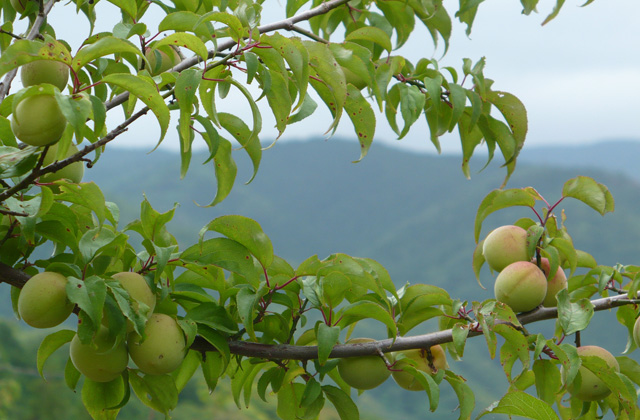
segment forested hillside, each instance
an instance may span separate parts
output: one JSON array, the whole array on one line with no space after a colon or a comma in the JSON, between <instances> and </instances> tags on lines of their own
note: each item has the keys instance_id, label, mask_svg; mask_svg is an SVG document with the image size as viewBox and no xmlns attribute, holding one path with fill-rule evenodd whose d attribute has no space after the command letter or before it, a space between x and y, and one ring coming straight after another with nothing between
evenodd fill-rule
<instances>
[{"instance_id":1,"label":"forested hillside","mask_svg":"<svg viewBox=\"0 0 640 420\"><path fill-rule=\"evenodd\" d=\"M212 201L216 187L209 182L213 164L198 165L208 157L195 155L187 178L179 182L179 156L159 150L141 160L146 150L108 149L102 157L102 164L86 172L85 181L94 180L100 184L108 200L116 202L120 208L122 226L139 216L138 204L144 193L156 210L165 211L180 203L171 226L178 241L193 242L202 226L221 214L239 214L256 219L271 238L276 253L296 263L313 254L322 258L336 251L373 258L385 265L398 288L406 283L427 283L444 287L455 297L471 301L492 298L492 274L483 270L482 281L488 290L479 287L471 270L471 258L474 247L473 224L477 206L487 193L501 184L505 171L493 164L478 174L484 162L477 156L470 181L459 170L460 158L403 152L376 143L364 161L351 163L357 157L358 147L355 143L333 139L279 144L265 153L257 177L248 185L242 184L252 176L247 162L239 162L237 186L227 200L214 208L198 207ZM584 206L568 201L562 203L576 247L590 253L602 264L640 263L640 220L636 214L640 204L640 182L620 174L633 171L633 159L611 166L605 160L599 169L593 152L534 149L524 152L509 187L533 186L550 200L557 200L564 181L578 175L590 175L610 188L616 201L616 212L603 218ZM401 391L390 379L384 387L359 396L364 418L403 418L423 418L428 407L426 394ZM500 392L492 393L493 381L505 381L498 360L490 361L481 337L466 345L474 350L461 362L450 361L450 367L468 379L482 408L498 397ZM616 340L625 332L612 315L599 317L583 335L583 342L603 340L614 343L610 348L620 354L627 340ZM483 231L483 236L494 226L512 222L521 217L534 217L528 208L489 217ZM180 405L182 411L203 408L203 391L194 386L186 391L193 404ZM448 418L446 407L455 408L455 398L444 394L437 418ZM0 290L5 304L1 312L9 316L8 288L3 286ZM616 156L637 156L633 144L625 144L629 152L616 151ZM553 328L553 320L541 326L532 326L533 333L538 328ZM437 328L433 323L414 333ZM356 333L375 334L365 327ZM175 419L188 418L186 414L176 413ZM33 367L33 359L23 365ZM604 143L598 150L607 150Z\"/></svg>"}]
</instances>

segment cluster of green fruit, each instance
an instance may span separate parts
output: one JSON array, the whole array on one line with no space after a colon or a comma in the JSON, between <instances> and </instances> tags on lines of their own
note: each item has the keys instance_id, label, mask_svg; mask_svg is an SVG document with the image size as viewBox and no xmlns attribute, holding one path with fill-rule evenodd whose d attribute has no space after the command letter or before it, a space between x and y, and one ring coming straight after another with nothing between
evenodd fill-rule
<instances>
[{"instance_id":1,"label":"cluster of green fruit","mask_svg":"<svg viewBox=\"0 0 640 420\"><path fill-rule=\"evenodd\" d=\"M14 108L11 121L11 127L15 137L27 145L39 147L50 146L43 161L43 167L55 162L58 153L57 144L66 129L67 122L55 97L50 89L44 89L41 85L46 84L54 86L59 90L65 90L69 77L69 68L62 62L43 59L30 62L21 66L20 76L24 87L41 86L35 90L22 91L16 95L18 101ZM73 183L77 183L81 181L84 174L84 167L82 162L75 162L53 173L47 173L40 178L40 182L49 183L61 179L66 179ZM68 157L78 152L77 146L70 144L64 157Z\"/></svg>"},{"instance_id":2,"label":"cluster of green fruit","mask_svg":"<svg viewBox=\"0 0 640 420\"><path fill-rule=\"evenodd\" d=\"M514 225L507 225L494 229L485 239L482 246L482 251L484 259L491 268L499 273L495 281L494 290L496 299L508 305L516 312L526 312L534 309L541 305L548 307L553 307L557 306L556 294L561 290L567 288L567 278L562 268L558 267L554 275L550 277L550 261L546 258L541 258L540 268L530 254L527 242L527 230Z\"/></svg>"},{"instance_id":3,"label":"cluster of green fruit","mask_svg":"<svg viewBox=\"0 0 640 420\"><path fill-rule=\"evenodd\" d=\"M148 319L144 330L145 336L144 340L135 330L131 321L127 321L126 336L112 336L105 318L90 343L82 343L78 335L72 339L70 347L70 358L77 370L91 380L98 382L108 382L117 378L128 366L130 357L139 369L146 374L155 375L170 373L180 365L186 353L186 341L182 330L174 318L163 313L153 313ZM64 275L53 272L44 272L31 277L23 287L18 298L18 314L29 325L36 328L48 328L58 325L68 318L75 306L69 301L66 290L68 281ZM132 308L137 311L140 303L149 307L151 313L155 307L156 301L155 296L143 276L134 272L122 272L112 276L129 294L133 301Z\"/></svg>"},{"instance_id":4,"label":"cluster of green fruit","mask_svg":"<svg viewBox=\"0 0 640 420\"><path fill-rule=\"evenodd\" d=\"M359 390L367 390L375 388L382 384L391 376L400 387L412 391L424 390L423 386L412 374L405 371L403 367L411 366L416 370L432 375L440 369L445 369L447 365L446 356L443 348L439 345L430 347L431 359L430 363L428 352L424 349L414 349L395 352L386 355L389 363L379 356L364 356L344 358L339 361L337 366L341 379L350 386ZM368 338L357 338L348 340L347 344L354 344L371 342L375 340Z\"/></svg>"}]
</instances>

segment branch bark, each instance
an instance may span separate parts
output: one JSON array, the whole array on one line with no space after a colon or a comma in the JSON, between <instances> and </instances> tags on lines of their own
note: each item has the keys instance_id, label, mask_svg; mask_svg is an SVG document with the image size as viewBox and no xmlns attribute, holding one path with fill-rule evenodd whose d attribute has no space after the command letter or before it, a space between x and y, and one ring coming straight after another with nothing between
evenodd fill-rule
<instances>
[{"instance_id":1,"label":"branch bark","mask_svg":"<svg viewBox=\"0 0 640 420\"><path fill-rule=\"evenodd\" d=\"M364 343L335 345L330 355L331 358L341 358L374 355L395 351L423 348L428 348L434 345L447 343L453 341L452 330L448 329L427 334L387 339ZM318 346L274 345L235 340L229 342L230 352L235 355L262 358L270 360L310 360L318 358ZM627 294L596 299L591 301L594 307L594 311L602 311L630 304L637 304L636 300L629 298ZM0 262L0 281L21 288L30 277L25 273ZM533 311L518 316L520 323L524 325L545 320L557 318L558 314L557 308L541 307ZM190 348L200 352L217 351L215 347L198 335ZM471 323L468 337L482 336L482 332L474 331Z\"/></svg>"}]
</instances>

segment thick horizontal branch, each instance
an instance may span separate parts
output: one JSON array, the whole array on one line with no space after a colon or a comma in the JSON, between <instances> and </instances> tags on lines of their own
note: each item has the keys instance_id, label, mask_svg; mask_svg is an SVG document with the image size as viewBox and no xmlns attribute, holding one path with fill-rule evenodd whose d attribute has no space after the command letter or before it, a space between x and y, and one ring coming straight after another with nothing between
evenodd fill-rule
<instances>
[{"instance_id":1,"label":"thick horizontal branch","mask_svg":"<svg viewBox=\"0 0 640 420\"><path fill-rule=\"evenodd\" d=\"M279 29L284 29L290 31L296 31L296 23L302 22L323 14L348 2L348 0L331 0L307 11L303 12L284 20L260 26L256 29L260 33L266 33L275 31ZM182 61L170 70L179 72L196 65L201 61L201 57L195 56L186 59ZM219 43L216 49L208 50L208 58L212 58L219 52L227 50L237 45L234 39ZM128 91L118 95L108 102L104 104L108 110L120 105L126 101L129 96Z\"/></svg>"},{"instance_id":2,"label":"thick horizontal branch","mask_svg":"<svg viewBox=\"0 0 640 420\"><path fill-rule=\"evenodd\" d=\"M341 358L371 355L377 355L380 351L384 353L410 349L427 348L437 344L443 344L453 341L452 330L448 329L431 333L413 336L401 337L395 339L387 339L364 343L336 345L330 354L330 358ZM236 355L274 360L310 360L318 358L318 346L274 345L243 341L229 341L230 352ZM535 310L518 316L519 322L523 325L559 317L557 308L540 307ZM597 299L591 301L596 312L630 304L637 304L636 300L631 299L625 294ZM27 274L0 262L0 282L5 282L17 287L21 288L29 278ZM194 350L202 352L211 351L217 351L215 347L198 335L191 347ZM483 334L474 330L474 324L470 324L469 338Z\"/></svg>"}]
</instances>

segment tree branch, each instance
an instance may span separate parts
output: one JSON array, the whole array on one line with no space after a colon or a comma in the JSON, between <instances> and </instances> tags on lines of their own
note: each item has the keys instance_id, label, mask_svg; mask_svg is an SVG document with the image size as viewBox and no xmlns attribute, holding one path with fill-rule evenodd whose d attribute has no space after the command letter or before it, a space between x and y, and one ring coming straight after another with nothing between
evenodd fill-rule
<instances>
[{"instance_id":1,"label":"tree branch","mask_svg":"<svg viewBox=\"0 0 640 420\"><path fill-rule=\"evenodd\" d=\"M427 334L374 341L363 343L336 345L330 354L330 358L341 358L372 355L394 351L423 348L428 348L434 345L447 343L453 341L452 330L448 329ZM274 345L235 340L229 342L230 352L236 355L261 358L272 360L310 360L318 358L318 346L300 346L284 344ZM631 304L637 304L638 300L629 298L626 294L602 298L591 300L595 311L600 311ZM17 287L21 288L30 277L25 273L0 262L0 282L5 282ZM520 323L524 325L545 320L557 318L558 314L557 308L540 307L535 310L518 316ZM217 351L215 347L198 335L190 348L200 352ZM471 323L468 337L480 336L482 332L473 329Z\"/></svg>"},{"instance_id":2,"label":"tree branch","mask_svg":"<svg viewBox=\"0 0 640 420\"><path fill-rule=\"evenodd\" d=\"M284 20L260 26L256 29L260 33L267 33L281 29L285 29L289 31L294 31L296 27L295 24L326 13L331 10L336 8L348 2L348 0L330 0L314 8L296 15ZM170 71L177 71L179 72L196 65L201 61L201 57L195 56L184 60L172 68ZM237 45L237 41L229 40L219 44L217 49L208 50L208 58L213 58L217 53L231 48ZM109 110L124 103L129 97L129 93L125 92L116 96L112 100L105 103L107 110Z\"/></svg>"}]
</instances>

